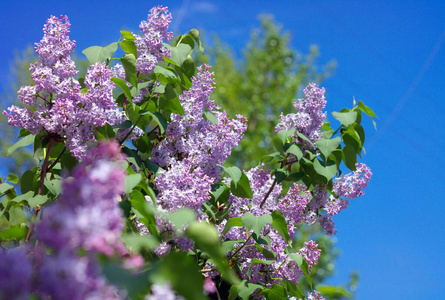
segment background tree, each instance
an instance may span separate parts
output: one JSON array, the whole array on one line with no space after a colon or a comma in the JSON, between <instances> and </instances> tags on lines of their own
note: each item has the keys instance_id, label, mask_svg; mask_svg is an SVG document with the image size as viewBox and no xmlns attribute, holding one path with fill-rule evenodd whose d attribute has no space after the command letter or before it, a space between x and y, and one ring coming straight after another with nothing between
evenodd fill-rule
<instances>
[{"instance_id":1,"label":"background tree","mask_svg":"<svg viewBox=\"0 0 445 300\"><path fill-rule=\"evenodd\" d=\"M332 75L336 64L334 60L323 66L318 67L319 49L313 44L307 54L302 54L290 46L291 37L290 33L283 31L280 25L275 22L273 16L265 15L260 17L260 27L254 30L246 47L243 51L243 59L237 59L232 48L220 41L218 37L214 36L214 46L208 49L207 55L199 58L211 64L215 75L216 88L212 95L218 105L224 108L231 117L238 113L248 118L248 129L241 144L233 150L228 163L238 165L246 170L257 165L263 156L275 151L270 138L273 134L281 112L285 114L294 112L293 103L298 99L306 85L311 82L321 83L324 79ZM296 238L298 243L302 243L310 238L316 240L322 252L318 262L311 274L312 280L317 286L334 274L334 262L340 251L334 247L334 240L324 234L323 230L318 226L303 226L298 231ZM347 288L325 289L322 293L330 299L341 299L346 296L350 297L358 282L358 274L352 273ZM302 287L309 289L304 280Z\"/></svg>"},{"instance_id":2,"label":"background tree","mask_svg":"<svg viewBox=\"0 0 445 300\"><path fill-rule=\"evenodd\" d=\"M249 121L248 128L243 141L232 153L231 162L242 166L246 170L257 165L263 156L274 151L271 142L270 137L278 121L281 111L285 114L294 112L293 104L301 94L304 87L311 82L319 83L332 74L335 67L335 60L321 67L317 67L317 60L319 56L318 46L311 46L308 54L303 55L290 46L290 33L282 31L281 27L275 23L272 16L260 16L261 27L252 32L251 38L243 52L243 59L239 60L235 57L234 52L229 46L223 44L216 38L215 46L209 50L208 56L216 76L216 89L212 96L220 106L225 108L229 115L241 114L247 117Z\"/></svg>"}]
</instances>

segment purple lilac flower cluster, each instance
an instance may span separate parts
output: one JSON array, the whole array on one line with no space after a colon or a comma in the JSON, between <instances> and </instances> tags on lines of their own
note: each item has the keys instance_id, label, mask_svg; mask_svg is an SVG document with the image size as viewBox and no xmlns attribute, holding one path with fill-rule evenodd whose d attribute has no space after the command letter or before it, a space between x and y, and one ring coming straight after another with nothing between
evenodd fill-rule
<instances>
[{"instance_id":1,"label":"purple lilac flower cluster","mask_svg":"<svg viewBox=\"0 0 445 300\"><path fill-rule=\"evenodd\" d=\"M253 194L253 199L248 199L239 197L231 196L228 202L229 206L229 218L236 217L242 217L249 212L257 216L264 214L269 214L275 210L282 210L287 223L290 235L293 236L297 224L301 222L303 218L303 212L309 201L310 194L304 185L295 185L284 197L280 197L281 191L281 186L277 185L273 188L264 205L260 206L273 183L269 172L259 167L257 167L245 173L249 179ZM286 278L296 283L303 272L298 268L296 263L287 255L285 250L288 245L284 239L267 223L263 230L263 235L270 239L270 249L276 253L276 259L271 265L267 266L260 264L251 265L252 258L266 259L255 247L249 246L254 244L252 237L248 241L245 247L239 251L237 255L238 263L242 272L241 276L253 282L271 285L276 281L269 280L266 275L266 270L271 274L275 272L274 278ZM300 253L308 262L311 266L316 263L321 251L313 241L306 243L304 248L300 249ZM249 238L248 232L243 227L233 227L222 237L227 240L245 240ZM225 221L218 226L221 233L226 223ZM248 273L249 269L251 273L249 278Z\"/></svg>"},{"instance_id":2,"label":"purple lilac flower cluster","mask_svg":"<svg viewBox=\"0 0 445 300\"><path fill-rule=\"evenodd\" d=\"M305 97L292 105L297 109L297 113L284 115L283 112L280 116L280 121L275 128L276 132L283 130L289 130L295 127L296 131L293 137L298 144L303 144L307 149L312 147L305 141L298 137L296 133L298 132L309 138L309 140L314 143L321 138L321 133L320 129L323 124L323 121L326 116L326 112L322 112L326 105L326 101L324 96L325 92L324 88L319 89L318 85L311 83L304 90Z\"/></svg>"},{"instance_id":3,"label":"purple lilac flower cluster","mask_svg":"<svg viewBox=\"0 0 445 300\"><path fill-rule=\"evenodd\" d=\"M192 78L192 87L180 96L180 101L184 109L185 115L172 114L170 122L166 130L166 137L161 144L152 150L153 161L168 169L155 179L156 186L159 191L158 202L163 208L174 210L185 206L198 210L210 197L209 193L211 185L220 179L220 170L218 164L223 165L226 158L230 155L232 147L236 146L241 140L246 129L246 118L239 116L233 120L228 119L224 111L219 111L214 102L208 98L214 89L213 73L208 72L209 66L198 67L199 74ZM215 116L217 122L213 123L205 117L206 110Z\"/></svg>"},{"instance_id":4,"label":"purple lilac flower cluster","mask_svg":"<svg viewBox=\"0 0 445 300\"><path fill-rule=\"evenodd\" d=\"M142 21L139 27L143 34L142 36L136 35L135 43L137 48L138 55L136 65L137 72L147 76L151 73L158 62L163 60L163 57L170 57L170 51L162 44L164 40L169 41L173 38L173 33L167 31L171 21L171 14L166 7L160 5L151 9L148 15L147 21Z\"/></svg>"},{"instance_id":5,"label":"purple lilac flower cluster","mask_svg":"<svg viewBox=\"0 0 445 300\"><path fill-rule=\"evenodd\" d=\"M111 81L111 72L104 63L99 62L89 67L84 82L86 89L82 89L80 83L74 77L78 72L70 56L75 47L75 41L69 40L70 24L67 16L58 18L51 16L44 27L44 35L40 43L36 43L35 48L41 59L30 67L31 76L36 85L31 86L23 86L18 92L19 99L27 107L21 108L13 105L3 112L8 118L8 124L14 126L26 129L33 134L37 134L43 131L57 136L66 140L66 145L74 157L81 159L86 156L87 142L95 142L94 130L95 126L103 126L107 124L115 125L116 121L110 112L118 108L111 94L115 84Z\"/></svg>"},{"instance_id":6,"label":"purple lilac flower cluster","mask_svg":"<svg viewBox=\"0 0 445 300\"><path fill-rule=\"evenodd\" d=\"M303 218L306 223L310 225L318 221L328 236L336 233L335 224L332 217L337 214L342 210L346 209L350 202L348 199L353 199L362 196L372 174L370 168L362 163L356 165L357 170L353 172L335 180L333 184L333 191L334 195L327 196L327 191L325 186L316 186L312 192L312 198L308 205L304 211ZM319 214L322 210L326 214Z\"/></svg>"},{"instance_id":7,"label":"purple lilac flower cluster","mask_svg":"<svg viewBox=\"0 0 445 300\"><path fill-rule=\"evenodd\" d=\"M106 280L101 274L100 268L96 260L97 252L110 256L116 253L120 255L125 254L125 249L121 241L121 236L124 226L122 212L118 205L118 196L123 193L125 173L122 163L124 158L120 153L120 147L116 142L107 144L100 143L83 162L76 166L71 177L64 180L63 185L64 190L61 198L54 204L44 209L41 222L37 225L35 235L39 243L38 247L33 249L23 247L18 250L10 252L0 259L0 296L8 295L11 289L21 291L13 285L19 282L23 292L32 293L46 299L121 299L116 288L108 284ZM8 288L3 288L4 283L3 274L7 275ZM86 256L78 256L80 248L87 251ZM24 249L28 249L31 254L27 257L24 253ZM20 271L10 267L20 266ZM20 263L10 263L15 260L20 260ZM47 255L49 250L53 255ZM6 265L2 264L6 260Z\"/></svg>"}]
</instances>

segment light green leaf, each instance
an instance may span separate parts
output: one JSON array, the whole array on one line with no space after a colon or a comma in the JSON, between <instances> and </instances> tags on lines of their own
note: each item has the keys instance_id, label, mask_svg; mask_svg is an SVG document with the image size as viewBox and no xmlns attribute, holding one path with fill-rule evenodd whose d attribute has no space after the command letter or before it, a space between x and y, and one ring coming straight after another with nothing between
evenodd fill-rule
<instances>
[{"instance_id":1,"label":"light green leaf","mask_svg":"<svg viewBox=\"0 0 445 300\"><path fill-rule=\"evenodd\" d=\"M8 190L14 187L14 186L11 185L6 183L1 183L0 186L0 194L2 194Z\"/></svg>"},{"instance_id":2,"label":"light green leaf","mask_svg":"<svg viewBox=\"0 0 445 300\"><path fill-rule=\"evenodd\" d=\"M271 215L267 214L263 214L262 216L258 217L255 216L251 213L246 213L242 218L242 223L245 228L249 230L253 230L258 236L260 235L263 228L266 224L271 224L273 220Z\"/></svg>"},{"instance_id":3,"label":"light green leaf","mask_svg":"<svg viewBox=\"0 0 445 300\"><path fill-rule=\"evenodd\" d=\"M27 199L27 201L31 209L39 205L41 205L47 202L49 198L48 199L48 195L37 195L33 197Z\"/></svg>"},{"instance_id":4,"label":"light green leaf","mask_svg":"<svg viewBox=\"0 0 445 300\"><path fill-rule=\"evenodd\" d=\"M125 40L120 42L120 46L124 52L133 54L136 58L137 56L137 49L135 44L133 40Z\"/></svg>"},{"instance_id":5,"label":"light green leaf","mask_svg":"<svg viewBox=\"0 0 445 300\"><path fill-rule=\"evenodd\" d=\"M136 38L131 32L125 31L120 31L120 32L125 39L128 40L135 40Z\"/></svg>"},{"instance_id":6,"label":"light green leaf","mask_svg":"<svg viewBox=\"0 0 445 300\"><path fill-rule=\"evenodd\" d=\"M28 135L18 141L8 149L7 154L8 156L12 154L16 150L21 147L25 147L34 143L35 135Z\"/></svg>"},{"instance_id":7,"label":"light green leaf","mask_svg":"<svg viewBox=\"0 0 445 300\"><path fill-rule=\"evenodd\" d=\"M136 57L132 54L125 54L120 60L125 70L126 76L126 81L127 81L136 88L138 84L138 79L136 69Z\"/></svg>"},{"instance_id":8,"label":"light green leaf","mask_svg":"<svg viewBox=\"0 0 445 300\"><path fill-rule=\"evenodd\" d=\"M316 140L316 144L321 153L324 155L325 159L329 159L328 158L332 152L334 150L340 145L341 139L340 137L335 137L337 138L331 139L322 138L317 141Z\"/></svg>"},{"instance_id":9,"label":"light green leaf","mask_svg":"<svg viewBox=\"0 0 445 300\"><path fill-rule=\"evenodd\" d=\"M105 47L95 46L90 47L82 51L82 52L87 58L90 64L93 65L97 63L98 62L103 62L112 56L117 49L119 43L115 42Z\"/></svg>"},{"instance_id":10,"label":"light green leaf","mask_svg":"<svg viewBox=\"0 0 445 300\"><path fill-rule=\"evenodd\" d=\"M357 121L357 112L353 111L348 111L350 112L332 112L332 114L336 120L337 119L344 127L347 127Z\"/></svg>"},{"instance_id":11,"label":"light green leaf","mask_svg":"<svg viewBox=\"0 0 445 300\"><path fill-rule=\"evenodd\" d=\"M327 179L328 182L330 180L336 175L337 171L337 166L334 161L328 160L330 161L325 162L321 162L317 159L315 159L314 164L314 168L317 173L321 175Z\"/></svg>"},{"instance_id":12,"label":"light green leaf","mask_svg":"<svg viewBox=\"0 0 445 300\"><path fill-rule=\"evenodd\" d=\"M154 74L161 74L165 76L167 78L176 78L177 76L174 72L168 69L164 68L160 66L156 66L153 71Z\"/></svg>"},{"instance_id":13,"label":"light green leaf","mask_svg":"<svg viewBox=\"0 0 445 300\"><path fill-rule=\"evenodd\" d=\"M125 192L126 194L130 194L135 186L140 182L141 178L141 174L139 173L135 174L131 174L126 176L125 181Z\"/></svg>"},{"instance_id":14,"label":"light green leaf","mask_svg":"<svg viewBox=\"0 0 445 300\"><path fill-rule=\"evenodd\" d=\"M303 156L303 153L299 147L295 144L286 143L284 147L285 154L286 153L293 154L297 159L298 162Z\"/></svg>"}]
</instances>

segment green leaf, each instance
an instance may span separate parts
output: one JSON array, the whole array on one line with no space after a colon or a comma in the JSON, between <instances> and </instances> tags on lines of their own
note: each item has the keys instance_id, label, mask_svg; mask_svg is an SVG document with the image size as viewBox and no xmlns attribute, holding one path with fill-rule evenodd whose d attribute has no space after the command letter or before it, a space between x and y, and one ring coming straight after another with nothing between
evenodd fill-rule
<instances>
[{"instance_id":1,"label":"green leaf","mask_svg":"<svg viewBox=\"0 0 445 300\"><path fill-rule=\"evenodd\" d=\"M217 124L217 120L214 114L210 112L208 112L208 111L204 113L205 118L213 124Z\"/></svg>"},{"instance_id":2,"label":"green leaf","mask_svg":"<svg viewBox=\"0 0 445 300\"><path fill-rule=\"evenodd\" d=\"M301 133L299 132L296 133L298 137L299 137L310 144L312 147L316 147L315 146L311 140L307 137Z\"/></svg>"},{"instance_id":3,"label":"green leaf","mask_svg":"<svg viewBox=\"0 0 445 300\"><path fill-rule=\"evenodd\" d=\"M126 76L126 81L128 81L133 87L137 87L138 83L138 80L136 70L136 57L132 54L125 54L120 60L125 70Z\"/></svg>"},{"instance_id":4,"label":"green leaf","mask_svg":"<svg viewBox=\"0 0 445 300\"><path fill-rule=\"evenodd\" d=\"M135 44L133 40L125 40L120 42L120 46L124 52L132 54L136 57L137 57L137 49Z\"/></svg>"},{"instance_id":5,"label":"green leaf","mask_svg":"<svg viewBox=\"0 0 445 300\"><path fill-rule=\"evenodd\" d=\"M186 60L188 55L191 53L192 49L189 44L181 43L175 47L171 47L170 45L171 56L170 58L179 65L181 66L185 60Z\"/></svg>"},{"instance_id":6,"label":"green leaf","mask_svg":"<svg viewBox=\"0 0 445 300\"><path fill-rule=\"evenodd\" d=\"M200 248L210 255L213 262L216 266L219 272L225 280L229 281L231 284L235 284L239 283L239 280L234 272L230 268L228 262L225 257L225 253L220 245L220 241L219 234L215 226L204 222L192 222L187 231L187 236L191 238L197 245Z\"/></svg>"},{"instance_id":7,"label":"green leaf","mask_svg":"<svg viewBox=\"0 0 445 300\"><path fill-rule=\"evenodd\" d=\"M25 238L27 234L28 230L28 227L26 226L15 225L7 228L3 230L0 230L0 240L3 241L14 240L18 241Z\"/></svg>"},{"instance_id":8,"label":"green leaf","mask_svg":"<svg viewBox=\"0 0 445 300\"><path fill-rule=\"evenodd\" d=\"M160 214L175 225L176 230L180 230L186 225L191 223L196 220L196 213L192 210L188 208L182 208L170 214L164 214L166 213Z\"/></svg>"},{"instance_id":9,"label":"green leaf","mask_svg":"<svg viewBox=\"0 0 445 300\"><path fill-rule=\"evenodd\" d=\"M131 32L125 31L120 31L120 32L125 39L128 40L135 40L136 38Z\"/></svg>"},{"instance_id":10,"label":"green leaf","mask_svg":"<svg viewBox=\"0 0 445 300\"><path fill-rule=\"evenodd\" d=\"M125 181L125 194L130 194L131 192L134 188L140 182L141 178L141 174L139 173L135 174L131 174L126 176Z\"/></svg>"},{"instance_id":11,"label":"green leaf","mask_svg":"<svg viewBox=\"0 0 445 300\"><path fill-rule=\"evenodd\" d=\"M9 173L7 177L7 181L11 182L12 183L17 184L19 181L19 177L16 175L12 173Z\"/></svg>"},{"instance_id":12,"label":"green leaf","mask_svg":"<svg viewBox=\"0 0 445 300\"><path fill-rule=\"evenodd\" d=\"M284 145L284 149L285 153L293 154L297 159L298 162L303 156L303 153L298 145L294 144L287 143Z\"/></svg>"},{"instance_id":13,"label":"green leaf","mask_svg":"<svg viewBox=\"0 0 445 300\"><path fill-rule=\"evenodd\" d=\"M337 138L331 139L322 138L317 141L316 140L316 144L321 153L324 155L326 161L332 152L334 150L340 145L341 139L340 137L335 137Z\"/></svg>"},{"instance_id":14,"label":"green leaf","mask_svg":"<svg viewBox=\"0 0 445 300\"><path fill-rule=\"evenodd\" d=\"M33 197L27 199L27 201L31 209L32 209L37 206L41 205L47 202L49 198L48 199L48 195L37 195Z\"/></svg>"},{"instance_id":15,"label":"green leaf","mask_svg":"<svg viewBox=\"0 0 445 300\"><path fill-rule=\"evenodd\" d=\"M373 118L374 117L378 118L377 117L377 116L372 109L371 109L367 106L360 100L358 104L358 108L364 112L364 113L368 115L368 116L371 120L373 123L375 130L376 128L376 123Z\"/></svg>"},{"instance_id":16,"label":"green leaf","mask_svg":"<svg viewBox=\"0 0 445 300\"><path fill-rule=\"evenodd\" d=\"M257 284L255 284L247 282L247 280L242 280L238 285L234 285L230 288L229 293L229 299L236 299L236 295L238 295L241 299L246 300L250 299L251 295L258 289L262 290L264 286ZM255 258L251 260L253 261Z\"/></svg>"},{"instance_id":17,"label":"green leaf","mask_svg":"<svg viewBox=\"0 0 445 300\"><path fill-rule=\"evenodd\" d=\"M261 295L264 295L266 299L271 300L277 300L288 299L288 294L286 289L282 286L277 284L273 284L273 285L271 288L265 289L262 291Z\"/></svg>"},{"instance_id":18,"label":"green leaf","mask_svg":"<svg viewBox=\"0 0 445 300\"><path fill-rule=\"evenodd\" d=\"M192 36L195 41L196 42L198 46L200 51L203 53L204 53L204 49L201 44L201 42L199 38L199 31L196 29L191 29L189 32L190 36Z\"/></svg>"},{"instance_id":19,"label":"green leaf","mask_svg":"<svg viewBox=\"0 0 445 300\"><path fill-rule=\"evenodd\" d=\"M126 246L130 248L130 250L137 252L139 252L144 249L153 250L159 245L159 241L153 236L141 235L138 233L133 233L126 235L122 236L122 239Z\"/></svg>"},{"instance_id":20,"label":"green leaf","mask_svg":"<svg viewBox=\"0 0 445 300\"><path fill-rule=\"evenodd\" d=\"M337 171L337 166L335 162L330 160L326 162L321 162L317 159L315 159L314 164L314 168L317 173L321 175L327 179L328 182L330 180L336 175Z\"/></svg>"},{"instance_id":21,"label":"green leaf","mask_svg":"<svg viewBox=\"0 0 445 300\"><path fill-rule=\"evenodd\" d=\"M332 112L332 114L336 120L337 119L344 127L347 127L357 121L357 112L353 111L348 111L350 112Z\"/></svg>"},{"instance_id":22,"label":"green leaf","mask_svg":"<svg viewBox=\"0 0 445 300\"><path fill-rule=\"evenodd\" d=\"M212 184L212 188L211 193L213 197L215 202L218 201L220 204L225 203L226 203L230 196L230 188L225 184L221 182L222 183L217 183L213 185Z\"/></svg>"},{"instance_id":23,"label":"green leaf","mask_svg":"<svg viewBox=\"0 0 445 300\"><path fill-rule=\"evenodd\" d=\"M267 259L275 259L276 257L275 253L274 253L263 247L257 244L255 244L256 249Z\"/></svg>"},{"instance_id":24,"label":"green leaf","mask_svg":"<svg viewBox=\"0 0 445 300\"><path fill-rule=\"evenodd\" d=\"M7 154L8 156L12 154L16 150L21 147L25 147L34 143L35 135L28 135L18 141L8 149Z\"/></svg>"},{"instance_id":25,"label":"green leaf","mask_svg":"<svg viewBox=\"0 0 445 300\"><path fill-rule=\"evenodd\" d=\"M34 193L33 191L29 191L26 193L16 197L13 199L11 200L17 203L20 203L22 201L27 201L28 199L33 197Z\"/></svg>"},{"instance_id":26,"label":"green leaf","mask_svg":"<svg viewBox=\"0 0 445 300\"><path fill-rule=\"evenodd\" d=\"M158 282L162 277L162 281L169 281L174 289L187 299L199 300L203 300L207 299L203 292L203 284L204 278L200 272L194 259L182 252L171 251L168 255L162 258L159 265L159 273L156 275L159 277Z\"/></svg>"},{"instance_id":27,"label":"green leaf","mask_svg":"<svg viewBox=\"0 0 445 300\"><path fill-rule=\"evenodd\" d=\"M342 150L342 157L345 164L350 170L354 171L356 170L356 166L355 165L357 162L356 151L353 146L349 145L345 145L345 146Z\"/></svg>"},{"instance_id":28,"label":"green leaf","mask_svg":"<svg viewBox=\"0 0 445 300\"><path fill-rule=\"evenodd\" d=\"M299 267L301 267L303 263L303 258L300 254L296 253L287 253L288 257L292 259L298 266Z\"/></svg>"},{"instance_id":29,"label":"green leaf","mask_svg":"<svg viewBox=\"0 0 445 300\"><path fill-rule=\"evenodd\" d=\"M255 216L251 213L246 213L242 218L242 223L245 228L249 230L253 230L258 236L260 235L263 228L266 224L271 224L273 220L271 215L267 214L263 214L262 216L258 217Z\"/></svg>"},{"instance_id":30,"label":"green leaf","mask_svg":"<svg viewBox=\"0 0 445 300\"><path fill-rule=\"evenodd\" d=\"M284 145L286 142L287 138L288 138L294 135L295 131L295 128L293 128L289 130L282 130L278 132L278 136L283 143Z\"/></svg>"},{"instance_id":31,"label":"green leaf","mask_svg":"<svg viewBox=\"0 0 445 300\"><path fill-rule=\"evenodd\" d=\"M277 210L276 210L271 213L272 219L272 221L271 225L288 244L290 245L291 242L289 232L288 233L287 223L285 219L284 215L281 211Z\"/></svg>"},{"instance_id":32,"label":"green leaf","mask_svg":"<svg viewBox=\"0 0 445 300\"><path fill-rule=\"evenodd\" d=\"M286 288L290 296L296 297L299 299L306 299L306 297L302 291L299 285L297 285L293 282L289 281L284 281L286 282L282 282Z\"/></svg>"},{"instance_id":33,"label":"green leaf","mask_svg":"<svg viewBox=\"0 0 445 300\"><path fill-rule=\"evenodd\" d=\"M303 271L308 282L311 287L312 287L311 276L310 278L309 271L309 267L306 261L307 260L303 260L303 263L301 264L301 268Z\"/></svg>"},{"instance_id":34,"label":"green leaf","mask_svg":"<svg viewBox=\"0 0 445 300\"><path fill-rule=\"evenodd\" d=\"M8 190L12 188L13 188L15 187L11 185L6 183L1 183L0 186L0 194L2 194Z\"/></svg>"},{"instance_id":35,"label":"green leaf","mask_svg":"<svg viewBox=\"0 0 445 300\"><path fill-rule=\"evenodd\" d=\"M131 94L131 93L130 89L125 81L120 78L112 77L111 80L112 81L118 85L122 90L127 98L127 99L131 101L133 98Z\"/></svg>"},{"instance_id":36,"label":"green leaf","mask_svg":"<svg viewBox=\"0 0 445 300\"><path fill-rule=\"evenodd\" d=\"M242 227L243 225L241 218L242 217L233 217L229 219L228 219L226 224L222 232L222 235L224 235L233 227Z\"/></svg>"},{"instance_id":37,"label":"green leaf","mask_svg":"<svg viewBox=\"0 0 445 300\"><path fill-rule=\"evenodd\" d=\"M35 180L35 173L29 170L26 170L22 176L20 183L21 187L21 192L22 194L26 194L28 191L32 191L34 188Z\"/></svg>"},{"instance_id":38,"label":"green leaf","mask_svg":"<svg viewBox=\"0 0 445 300\"><path fill-rule=\"evenodd\" d=\"M146 115L146 114L150 115L153 119L159 126L161 130L161 134L163 134L168 125L166 120L162 114L158 112L153 113L147 110L140 110L139 113L141 115Z\"/></svg>"},{"instance_id":39,"label":"green leaf","mask_svg":"<svg viewBox=\"0 0 445 300\"><path fill-rule=\"evenodd\" d=\"M236 244L242 243L245 241L243 240L230 240L223 242L221 245L224 251L224 253L227 253L233 250L233 249Z\"/></svg>"},{"instance_id":40,"label":"green leaf","mask_svg":"<svg viewBox=\"0 0 445 300\"><path fill-rule=\"evenodd\" d=\"M317 286L317 290L324 296L332 297L333 298L341 298L342 296L350 299L353 298L352 294L348 292L345 288L336 286L331 286L325 285L323 286Z\"/></svg>"},{"instance_id":41,"label":"green leaf","mask_svg":"<svg viewBox=\"0 0 445 300\"><path fill-rule=\"evenodd\" d=\"M228 168L221 166L224 172L226 172L232 180L231 183L231 190L232 194L239 197L251 199L253 196L253 192L252 192L248 178L239 168L234 166Z\"/></svg>"},{"instance_id":42,"label":"green leaf","mask_svg":"<svg viewBox=\"0 0 445 300\"><path fill-rule=\"evenodd\" d=\"M165 76L167 78L175 78L178 76L175 73L168 69L164 68L160 66L156 66L153 71L154 74L161 74Z\"/></svg>"},{"instance_id":43,"label":"green leaf","mask_svg":"<svg viewBox=\"0 0 445 300\"><path fill-rule=\"evenodd\" d=\"M277 183L280 183L286 179L289 174L289 171L286 169L279 169L275 170L275 176L277 180Z\"/></svg>"},{"instance_id":44,"label":"green leaf","mask_svg":"<svg viewBox=\"0 0 445 300\"><path fill-rule=\"evenodd\" d=\"M52 179L50 180L45 180L44 184L45 186L53 195L58 196L62 191L62 181L59 179Z\"/></svg>"},{"instance_id":45,"label":"green leaf","mask_svg":"<svg viewBox=\"0 0 445 300\"><path fill-rule=\"evenodd\" d=\"M102 265L102 272L110 283L118 287L122 290L126 290L128 299L144 299L144 295L148 293L150 288L149 277L148 278L149 273L145 272L132 272L120 266L114 262L109 262Z\"/></svg>"},{"instance_id":46,"label":"green leaf","mask_svg":"<svg viewBox=\"0 0 445 300\"><path fill-rule=\"evenodd\" d=\"M87 58L90 64L93 65L97 63L98 62L103 62L112 56L117 49L119 43L115 42L105 47L95 46L90 47L82 51L82 52Z\"/></svg>"},{"instance_id":47,"label":"green leaf","mask_svg":"<svg viewBox=\"0 0 445 300\"><path fill-rule=\"evenodd\" d=\"M153 206L148 203L145 198L143 194L138 190L133 190L130 195L130 201L132 205L134 210L136 210L139 214L139 220L145 225L152 235L157 236L159 235L154 214Z\"/></svg>"}]
</instances>

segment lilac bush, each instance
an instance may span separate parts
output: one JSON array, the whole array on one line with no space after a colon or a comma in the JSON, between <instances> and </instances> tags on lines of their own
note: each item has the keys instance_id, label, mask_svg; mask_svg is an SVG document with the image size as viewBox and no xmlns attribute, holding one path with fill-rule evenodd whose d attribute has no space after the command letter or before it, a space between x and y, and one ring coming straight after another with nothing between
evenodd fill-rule
<instances>
[{"instance_id":1,"label":"lilac bush","mask_svg":"<svg viewBox=\"0 0 445 300\"><path fill-rule=\"evenodd\" d=\"M375 117L371 109L361 102L332 116L341 123L335 132L326 120L324 89L311 82L304 91L305 97L294 103L295 113L280 116L273 142L277 151L266 157L258 166L247 171L225 164L233 148L241 142L249 120L239 114L233 119L211 99L216 84L209 64L195 68L192 52L203 49L197 29L181 35L170 45L173 35L169 30L172 17L166 6L157 6L150 10L147 20L140 23L141 35L122 30L120 40L105 47L93 46L83 51L90 63L84 78L80 78L70 54L76 45L69 37L70 24L67 17L50 17L44 27L44 36L35 48L41 59L29 68L35 84L21 87L17 97L25 107L11 106L5 113L9 124L22 129L17 147L33 141L42 166L25 172L20 179L22 195L10 183L0 182L5 200L0 203L1 214L9 221L9 209L27 209L32 215L28 223L21 227L11 224L11 238L0 245L0 298L27 299L31 296L40 299L203 299L210 295L221 298L221 294L248 299L267 299L279 293L290 299L324 299L318 290L302 291L299 284L305 279L311 286L311 275L322 251L312 239L300 245L295 239L301 226L319 223L328 236L336 233L333 217L349 206L349 200L362 196L372 174L368 166L356 160L363 150L364 131L360 123L362 113ZM5 180L17 185L20 177L10 174ZM112 57L119 46L126 54L121 58ZM353 172L343 176L340 169L343 164Z\"/></svg>"}]
</instances>

